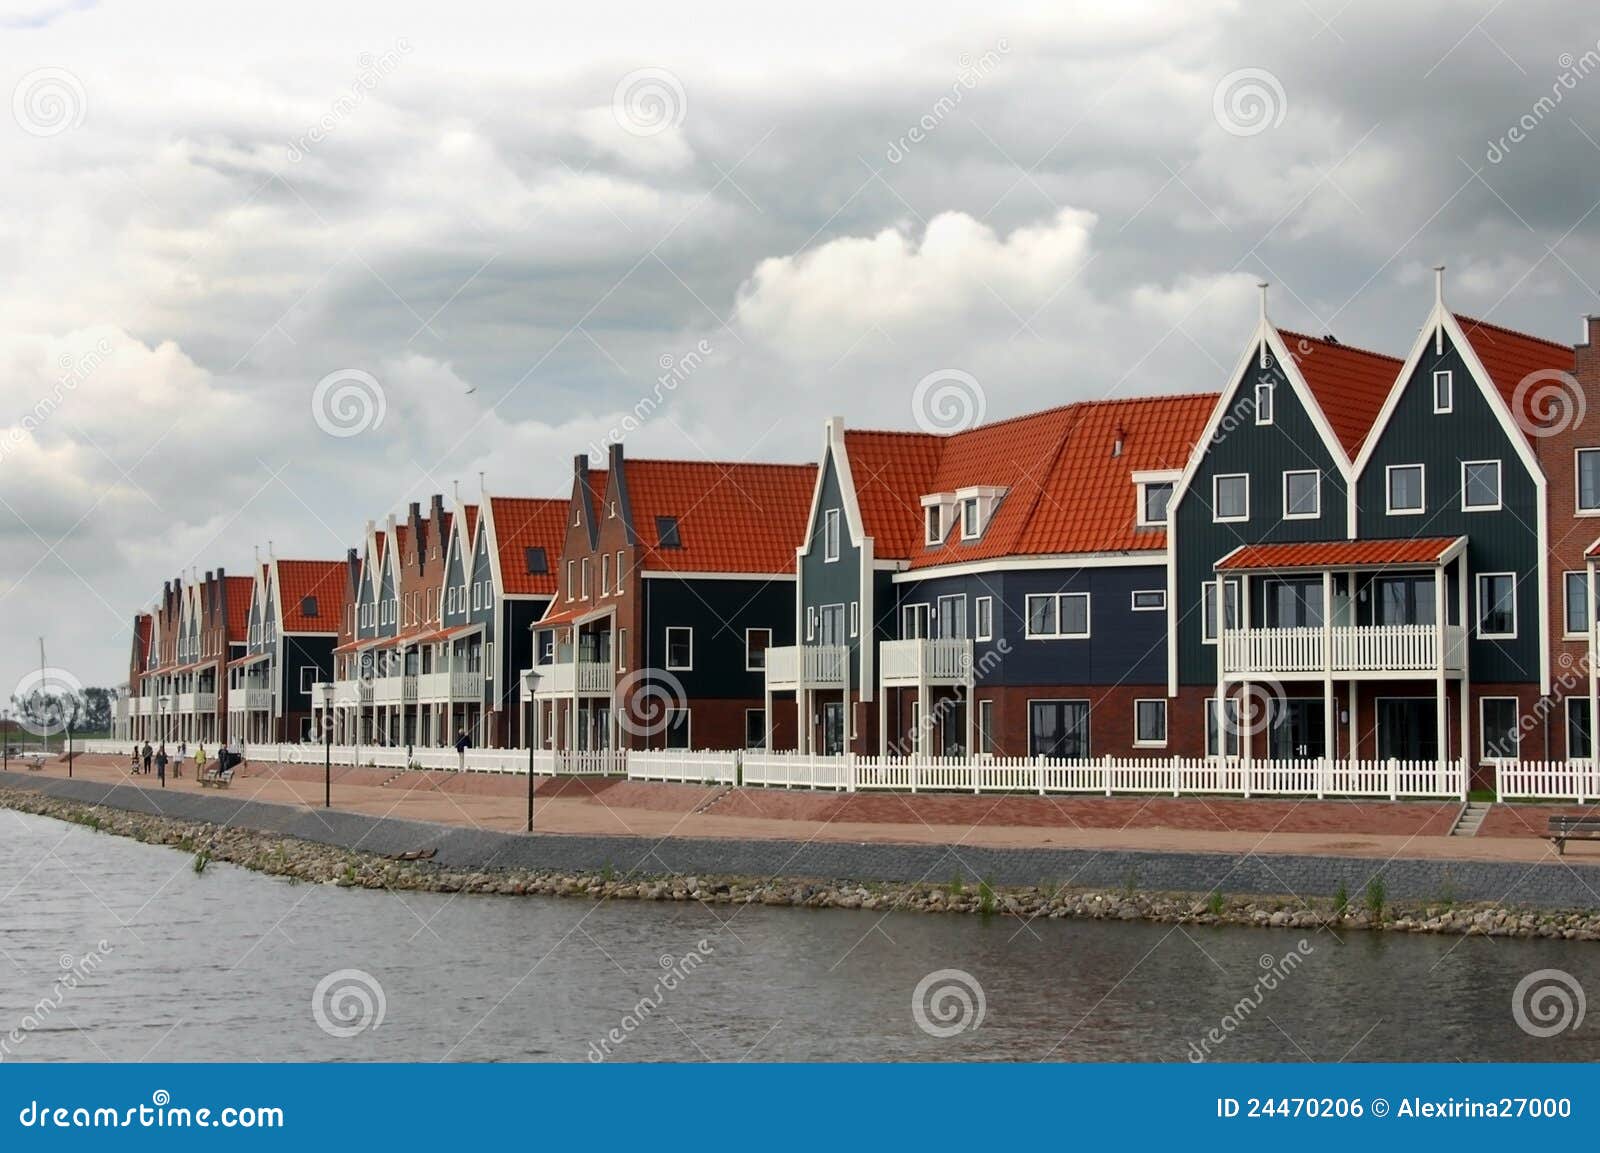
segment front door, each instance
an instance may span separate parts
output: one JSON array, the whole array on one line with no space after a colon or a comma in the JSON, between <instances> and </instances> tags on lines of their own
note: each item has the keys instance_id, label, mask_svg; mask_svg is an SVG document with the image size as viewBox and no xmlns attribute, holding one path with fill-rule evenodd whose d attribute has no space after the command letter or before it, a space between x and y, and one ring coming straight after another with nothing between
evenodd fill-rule
<instances>
[{"instance_id":1,"label":"front door","mask_svg":"<svg viewBox=\"0 0 1600 1153\"><path fill-rule=\"evenodd\" d=\"M820 645L827 647L842 646L845 642L845 609L843 604L824 605L819 609L820 629Z\"/></svg>"},{"instance_id":2,"label":"front door","mask_svg":"<svg viewBox=\"0 0 1600 1153\"><path fill-rule=\"evenodd\" d=\"M1436 703L1431 697L1410 699L1382 699L1377 702L1377 749L1380 758L1419 761L1437 760L1439 748Z\"/></svg>"},{"instance_id":3,"label":"front door","mask_svg":"<svg viewBox=\"0 0 1600 1153\"><path fill-rule=\"evenodd\" d=\"M1291 698L1280 703L1277 707L1278 715L1269 731L1269 757L1274 760L1304 760L1324 756L1326 734L1324 704L1320 698Z\"/></svg>"},{"instance_id":4,"label":"front door","mask_svg":"<svg viewBox=\"0 0 1600 1153\"><path fill-rule=\"evenodd\" d=\"M844 704L839 701L823 702L822 711L822 752L827 755L839 755L845 751Z\"/></svg>"}]
</instances>

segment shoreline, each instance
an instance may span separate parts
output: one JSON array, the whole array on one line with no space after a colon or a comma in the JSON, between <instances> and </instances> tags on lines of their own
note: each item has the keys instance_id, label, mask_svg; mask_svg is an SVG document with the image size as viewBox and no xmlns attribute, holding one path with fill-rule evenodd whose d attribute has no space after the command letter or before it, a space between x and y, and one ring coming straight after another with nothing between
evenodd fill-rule
<instances>
[{"instance_id":1,"label":"shoreline","mask_svg":"<svg viewBox=\"0 0 1600 1153\"><path fill-rule=\"evenodd\" d=\"M798 876L763 878L738 874L685 875L632 869L620 874L609 864L599 869L460 868L301 838L287 833L143 812L21 788L0 787L0 806L192 854L197 874L217 860L296 883L332 884L338 887L487 895L576 897L597 900L694 901L706 904L760 904L771 907L831 908L1057 919L1111 920L1298 929L1339 929L1568 940L1600 940L1600 910L1512 909L1485 902L1460 902L1446 895L1433 902L1389 899L1380 878L1363 890L1314 900L1278 895L1140 889L1136 873L1119 889L1044 882L1036 885L997 884L986 878L970 882L956 873L946 882L861 880Z\"/></svg>"}]
</instances>

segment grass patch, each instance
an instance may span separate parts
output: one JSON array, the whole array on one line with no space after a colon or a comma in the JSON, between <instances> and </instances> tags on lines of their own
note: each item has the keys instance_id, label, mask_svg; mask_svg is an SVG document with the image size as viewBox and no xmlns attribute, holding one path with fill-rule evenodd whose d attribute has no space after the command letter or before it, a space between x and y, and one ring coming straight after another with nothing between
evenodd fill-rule
<instances>
[{"instance_id":1,"label":"grass patch","mask_svg":"<svg viewBox=\"0 0 1600 1153\"><path fill-rule=\"evenodd\" d=\"M991 916L996 911L996 894L991 878L984 878L980 883L978 889L978 900L980 914L985 917Z\"/></svg>"},{"instance_id":2,"label":"grass patch","mask_svg":"<svg viewBox=\"0 0 1600 1153\"><path fill-rule=\"evenodd\" d=\"M197 875L203 874L212 859L209 850L203 849L194 856L192 863L193 872Z\"/></svg>"},{"instance_id":3,"label":"grass patch","mask_svg":"<svg viewBox=\"0 0 1600 1153\"><path fill-rule=\"evenodd\" d=\"M1367 910L1375 921L1381 922L1384 917L1384 912L1386 905L1386 886L1381 874L1373 877L1368 883L1365 889L1365 903Z\"/></svg>"},{"instance_id":4,"label":"grass patch","mask_svg":"<svg viewBox=\"0 0 1600 1153\"><path fill-rule=\"evenodd\" d=\"M1213 890L1210 894L1207 903L1207 907L1208 911L1211 915L1219 917L1223 914L1225 907L1225 899L1219 890Z\"/></svg>"},{"instance_id":5,"label":"grass patch","mask_svg":"<svg viewBox=\"0 0 1600 1153\"><path fill-rule=\"evenodd\" d=\"M1342 919L1347 914L1349 902L1348 890L1345 882L1341 880L1332 898L1334 913Z\"/></svg>"}]
</instances>

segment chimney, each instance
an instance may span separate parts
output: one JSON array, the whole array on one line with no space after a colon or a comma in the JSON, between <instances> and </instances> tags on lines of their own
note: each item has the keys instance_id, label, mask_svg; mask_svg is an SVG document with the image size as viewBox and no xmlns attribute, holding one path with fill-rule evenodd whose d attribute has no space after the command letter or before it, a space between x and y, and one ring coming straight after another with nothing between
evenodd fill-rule
<instances>
[{"instance_id":1,"label":"chimney","mask_svg":"<svg viewBox=\"0 0 1600 1153\"><path fill-rule=\"evenodd\" d=\"M1597 322L1600 322L1600 315L1592 314L1582 314L1581 321L1583 332L1583 338L1580 343L1580 347L1591 347L1596 344Z\"/></svg>"},{"instance_id":2,"label":"chimney","mask_svg":"<svg viewBox=\"0 0 1600 1153\"><path fill-rule=\"evenodd\" d=\"M1111 456L1117 458L1123 455L1126 431L1120 424L1115 430Z\"/></svg>"},{"instance_id":3,"label":"chimney","mask_svg":"<svg viewBox=\"0 0 1600 1153\"><path fill-rule=\"evenodd\" d=\"M619 441L610 445L608 449L608 468L620 476L624 461L623 444Z\"/></svg>"}]
</instances>

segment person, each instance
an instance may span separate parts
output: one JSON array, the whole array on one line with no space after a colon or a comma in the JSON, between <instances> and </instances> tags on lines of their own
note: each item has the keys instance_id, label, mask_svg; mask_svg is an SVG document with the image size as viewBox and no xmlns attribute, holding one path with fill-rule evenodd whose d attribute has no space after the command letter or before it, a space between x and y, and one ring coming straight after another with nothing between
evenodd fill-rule
<instances>
[{"instance_id":1,"label":"person","mask_svg":"<svg viewBox=\"0 0 1600 1153\"><path fill-rule=\"evenodd\" d=\"M197 748L195 765L196 764L195 774L197 778L204 773L206 765L206 752L203 740Z\"/></svg>"},{"instance_id":2,"label":"person","mask_svg":"<svg viewBox=\"0 0 1600 1153\"><path fill-rule=\"evenodd\" d=\"M166 770L169 758L164 741L162 742L157 751L155 758L158 779L164 787Z\"/></svg>"},{"instance_id":3,"label":"person","mask_svg":"<svg viewBox=\"0 0 1600 1153\"><path fill-rule=\"evenodd\" d=\"M182 778L182 767L187 754L187 741L180 741L176 754L174 762L174 778Z\"/></svg>"},{"instance_id":4,"label":"person","mask_svg":"<svg viewBox=\"0 0 1600 1153\"><path fill-rule=\"evenodd\" d=\"M152 758L152 750L151 746L147 740L144 744L142 754L143 770L143 774L147 775L151 772Z\"/></svg>"},{"instance_id":5,"label":"person","mask_svg":"<svg viewBox=\"0 0 1600 1153\"><path fill-rule=\"evenodd\" d=\"M141 762L140 749L137 741L133 746L130 763L130 774L136 775L140 772Z\"/></svg>"},{"instance_id":6,"label":"person","mask_svg":"<svg viewBox=\"0 0 1600 1153\"><path fill-rule=\"evenodd\" d=\"M465 772L465 754L471 743L466 728L462 727L455 742L455 747L458 753L459 767L461 771Z\"/></svg>"}]
</instances>

